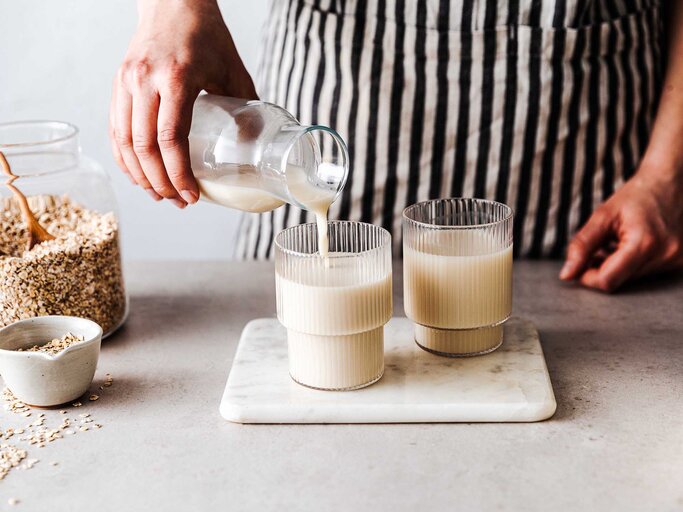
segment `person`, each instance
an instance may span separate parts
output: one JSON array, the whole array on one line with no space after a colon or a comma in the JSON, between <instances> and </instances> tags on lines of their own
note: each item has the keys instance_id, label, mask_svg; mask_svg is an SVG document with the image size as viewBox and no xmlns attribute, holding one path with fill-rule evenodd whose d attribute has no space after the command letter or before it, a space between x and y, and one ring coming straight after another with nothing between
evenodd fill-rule
<instances>
[{"instance_id":1,"label":"person","mask_svg":"<svg viewBox=\"0 0 683 512\"><path fill-rule=\"evenodd\" d=\"M189 165L188 140L193 101L201 91L243 98L259 98L282 105L305 124L325 124L337 129L349 144L351 173L342 196L332 207L331 217L366 221L385 226L400 245L401 211L408 204L435 197L476 196L508 203L515 209L514 254L533 258L566 256L559 278L604 291L613 291L630 279L683 266L683 69L683 2L662 3L658 0L273 0L264 32L258 90L244 66L215 0L139 0L139 24L114 83L111 110L111 136L114 155L122 169L155 200L168 199L181 208L198 200L198 189ZM307 220L307 214L288 206L266 214L244 216L237 249L242 258L271 257L273 235L283 227Z\"/></svg>"}]
</instances>

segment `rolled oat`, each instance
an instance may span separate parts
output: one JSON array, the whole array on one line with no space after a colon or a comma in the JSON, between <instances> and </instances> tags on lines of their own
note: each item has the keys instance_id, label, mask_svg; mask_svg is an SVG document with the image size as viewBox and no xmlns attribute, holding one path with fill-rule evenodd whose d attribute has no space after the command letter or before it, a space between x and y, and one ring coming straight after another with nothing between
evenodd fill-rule
<instances>
[{"instance_id":1,"label":"rolled oat","mask_svg":"<svg viewBox=\"0 0 683 512\"><path fill-rule=\"evenodd\" d=\"M112 213L103 214L84 208L65 197L43 195L29 197L29 204L39 222L57 238L39 244L27 251L25 245L28 234L17 203L13 198L4 199L0 216L0 327L21 319L54 314L84 317L99 323L105 333L116 327L122 320L125 313L126 301L122 274L117 221Z\"/></svg>"},{"instance_id":2,"label":"rolled oat","mask_svg":"<svg viewBox=\"0 0 683 512\"><path fill-rule=\"evenodd\" d=\"M84 336L77 336L71 333L68 333L60 338L56 338L42 345L38 345L25 349L19 349L16 351L37 352L43 352L52 355L56 355L70 346L84 341Z\"/></svg>"}]
</instances>

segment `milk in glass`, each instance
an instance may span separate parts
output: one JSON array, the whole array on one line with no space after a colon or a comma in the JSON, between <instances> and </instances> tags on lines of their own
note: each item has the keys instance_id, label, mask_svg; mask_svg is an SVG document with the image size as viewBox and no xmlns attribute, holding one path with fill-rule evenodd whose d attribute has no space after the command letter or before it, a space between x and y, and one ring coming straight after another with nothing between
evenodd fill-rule
<instances>
[{"instance_id":1,"label":"milk in glass","mask_svg":"<svg viewBox=\"0 0 683 512\"><path fill-rule=\"evenodd\" d=\"M512 245L500 249L500 242L485 233L473 230L435 231L422 239L418 247L404 246L404 298L406 315L416 323L416 341L422 346L434 352L472 354L488 351L497 346L502 340L502 323L510 316L512 305Z\"/></svg>"}]
</instances>

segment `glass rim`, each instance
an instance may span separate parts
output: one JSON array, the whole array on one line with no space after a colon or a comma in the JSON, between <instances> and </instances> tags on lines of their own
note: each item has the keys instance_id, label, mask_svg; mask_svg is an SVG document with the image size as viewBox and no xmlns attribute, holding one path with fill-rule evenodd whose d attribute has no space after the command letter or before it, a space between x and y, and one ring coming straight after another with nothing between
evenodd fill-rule
<instances>
[{"instance_id":1,"label":"glass rim","mask_svg":"<svg viewBox=\"0 0 683 512\"><path fill-rule=\"evenodd\" d=\"M349 253L333 257L336 259L353 258L360 256L370 255L383 250L388 246L391 247L391 234L383 227L372 224L359 221L339 220L328 221L328 226L345 224L348 225L364 225L375 229L382 235L382 242L376 247L359 252ZM282 230L275 236L274 243L277 250L285 254L302 258L316 258L325 259L320 256L319 252L309 253L305 253L284 247L280 242L280 237L286 233L298 229L303 229L309 227L317 227L316 222L310 222L289 227ZM331 251L328 254L342 254Z\"/></svg>"},{"instance_id":2,"label":"glass rim","mask_svg":"<svg viewBox=\"0 0 683 512\"><path fill-rule=\"evenodd\" d=\"M403 220L418 226L430 229L457 230L468 230L485 228L502 224L512 219L514 215L513 209L508 205L497 201L477 198L465 197L454 197L452 198L446 198L432 199L416 203L408 206L403 210L402 215ZM505 216L498 220L490 222L465 225L445 225L426 222L413 219L409 215L412 210L425 205L442 201L457 201L462 200L472 201L481 204L485 204L501 206L505 211Z\"/></svg>"},{"instance_id":3,"label":"glass rim","mask_svg":"<svg viewBox=\"0 0 683 512\"><path fill-rule=\"evenodd\" d=\"M42 140L27 140L18 142L4 143L0 142L0 151L4 148L16 148L44 146L60 143L75 138L79 132L79 128L75 125L66 121L50 120L27 120L23 121L5 122L0 123L0 131L7 128L23 128L32 127L39 128L50 127L59 129L65 132L57 137L50 138L46 138Z\"/></svg>"}]
</instances>

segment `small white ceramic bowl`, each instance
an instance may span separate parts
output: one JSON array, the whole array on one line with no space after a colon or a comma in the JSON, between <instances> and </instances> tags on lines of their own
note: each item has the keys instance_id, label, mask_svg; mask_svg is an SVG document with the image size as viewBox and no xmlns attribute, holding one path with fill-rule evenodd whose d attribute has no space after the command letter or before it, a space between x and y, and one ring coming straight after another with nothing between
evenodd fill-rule
<instances>
[{"instance_id":1,"label":"small white ceramic bowl","mask_svg":"<svg viewBox=\"0 0 683 512\"><path fill-rule=\"evenodd\" d=\"M93 379L99 357L102 334L102 328L93 321L77 317L63 316L44 316L19 321L0 329L0 372L7 386L16 398L30 405L47 407L69 402L79 397L87 391ZM28 348L63 336L68 333L84 337L84 341L73 345L54 356L41 352L18 352L18 348Z\"/></svg>"}]
</instances>

